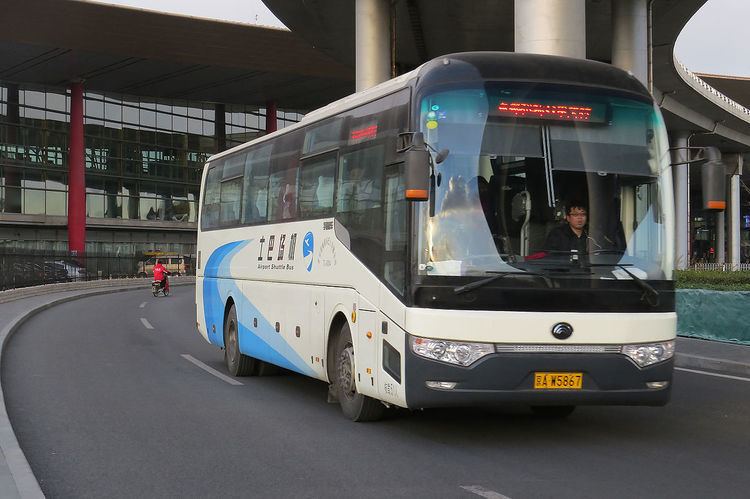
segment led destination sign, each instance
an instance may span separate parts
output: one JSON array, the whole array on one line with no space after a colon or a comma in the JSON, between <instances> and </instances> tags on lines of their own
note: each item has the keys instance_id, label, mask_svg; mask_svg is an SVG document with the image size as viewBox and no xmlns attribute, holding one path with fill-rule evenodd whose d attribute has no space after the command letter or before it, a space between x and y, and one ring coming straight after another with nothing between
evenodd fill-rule
<instances>
[{"instance_id":1,"label":"led destination sign","mask_svg":"<svg viewBox=\"0 0 750 499\"><path fill-rule=\"evenodd\" d=\"M605 122L605 106L593 104L591 105L575 104L553 104L541 102L523 102L519 101L503 100L498 105L496 109L496 115L506 117L564 121L587 122Z\"/></svg>"}]
</instances>

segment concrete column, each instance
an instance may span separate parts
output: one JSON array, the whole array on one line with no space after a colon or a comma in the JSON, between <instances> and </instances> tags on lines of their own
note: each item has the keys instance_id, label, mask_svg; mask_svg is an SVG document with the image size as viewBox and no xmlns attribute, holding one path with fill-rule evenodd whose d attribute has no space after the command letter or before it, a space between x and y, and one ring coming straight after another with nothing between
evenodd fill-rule
<instances>
[{"instance_id":1,"label":"concrete column","mask_svg":"<svg viewBox=\"0 0 750 499\"><path fill-rule=\"evenodd\" d=\"M217 152L221 152L227 149L226 142L226 109L224 104L214 104L215 112L215 137Z\"/></svg>"},{"instance_id":2,"label":"concrete column","mask_svg":"<svg viewBox=\"0 0 750 499\"><path fill-rule=\"evenodd\" d=\"M686 269L690 263L690 237L689 222L690 218L689 207L689 165L685 162L690 158L687 150L689 131L677 131L671 138L672 148L683 148L672 151L673 175L675 211L675 265L677 269Z\"/></svg>"},{"instance_id":3,"label":"concrete column","mask_svg":"<svg viewBox=\"0 0 750 499\"><path fill-rule=\"evenodd\" d=\"M10 147L15 148L21 148L20 131L19 127L20 123L20 106L19 102L20 90L18 84L7 84L7 115L6 119L10 126L7 127L7 142ZM0 206L5 213L22 213L21 170L9 164L4 166L5 186L5 193L4 206Z\"/></svg>"},{"instance_id":4,"label":"concrete column","mask_svg":"<svg viewBox=\"0 0 750 499\"><path fill-rule=\"evenodd\" d=\"M725 232L725 215L724 211L716 213L715 219L716 229L715 257L718 264L724 264L726 260L725 259L726 254L725 247L726 243Z\"/></svg>"},{"instance_id":5,"label":"concrete column","mask_svg":"<svg viewBox=\"0 0 750 499\"><path fill-rule=\"evenodd\" d=\"M355 23L356 91L364 90L390 79L391 67L390 30L390 4L388 0L356 0L355 9Z\"/></svg>"},{"instance_id":6,"label":"concrete column","mask_svg":"<svg viewBox=\"0 0 750 499\"><path fill-rule=\"evenodd\" d=\"M267 101L266 106L266 134L271 133L277 131L277 105L275 101Z\"/></svg>"},{"instance_id":7,"label":"concrete column","mask_svg":"<svg viewBox=\"0 0 750 499\"><path fill-rule=\"evenodd\" d=\"M83 112L83 85L80 81L70 85L71 97L68 166L68 247L70 255L81 256L85 254L85 219L86 213L84 127Z\"/></svg>"},{"instance_id":8,"label":"concrete column","mask_svg":"<svg viewBox=\"0 0 750 499\"><path fill-rule=\"evenodd\" d=\"M622 69L629 71L645 85L648 86L648 23L647 0L617 0L612 2L612 64Z\"/></svg>"},{"instance_id":9,"label":"concrete column","mask_svg":"<svg viewBox=\"0 0 750 499\"><path fill-rule=\"evenodd\" d=\"M741 227L740 212L740 177L742 173L743 163L743 156L740 154L727 155L726 161L727 169L730 176L728 189L726 217L727 229L727 240L728 256L727 261L732 267L732 269L737 269L741 261L740 244Z\"/></svg>"},{"instance_id":10,"label":"concrete column","mask_svg":"<svg viewBox=\"0 0 750 499\"><path fill-rule=\"evenodd\" d=\"M557 55L586 59L586 51L585 34L586 30L585 19L585 0L515 0L514 9L515 52Z\"/></svg>"}]
</instances>

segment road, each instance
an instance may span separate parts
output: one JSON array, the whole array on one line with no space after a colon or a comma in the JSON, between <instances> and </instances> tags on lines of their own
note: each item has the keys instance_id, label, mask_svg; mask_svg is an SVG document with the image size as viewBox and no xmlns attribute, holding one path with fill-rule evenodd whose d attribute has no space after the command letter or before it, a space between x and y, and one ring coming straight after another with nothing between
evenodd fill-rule
<instances>
[{"instance_id":1,"label":"road","mask_svg":"<svg viewBox=\"0 0 750 499\"><path fill-rule=\"evenodd\" d=\"M7 346L2 378L9 414L22 447L47 497L425 497L494 498L747 497L750 486L750 380L720 378L682 371L676 372L672 403L663 408L613 407L583 407L563 422L537 418L522 410L497 409L405 411L378 423L356 424L344 419L337 405L326 403L326 384L296 375L241 379L237 385L207 371L208 367L225 374L222 352L205 342L195 330L193 286L179 286L166 298L153 298L147 289L81 299L51 308L28 321Z\"/></svg>"}]
</instances>

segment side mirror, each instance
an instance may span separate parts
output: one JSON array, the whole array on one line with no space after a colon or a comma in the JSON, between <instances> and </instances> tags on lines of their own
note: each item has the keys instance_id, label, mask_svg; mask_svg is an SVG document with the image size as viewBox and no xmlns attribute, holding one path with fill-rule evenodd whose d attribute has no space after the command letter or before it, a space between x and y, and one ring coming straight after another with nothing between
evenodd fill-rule
<instances>
[{"instance_id":1,"label":"side mirror","mask_svg":"<svg viewBox=\"0 0 750 499\"><path fill-rule=\"evenodd\" d=\"M424 138L422 132L415 132L412 137L412 143L408 150L406 150L405 169L405 199L412 201L425 201L429 199L430 180L431 170L431 160L430 155L424 142Z\"/></svg>"},{"instance_id":2,"label":"side mirror","mask_svg":"<svg viewBox=\"0 0 750 499\"><path fill-rule=\"evenodd\" d=\"M726 207L726 168L721 159L721 153L717 147L710 146L704 148L704 153L706 161L701 167L702 190L703 196L703 208L707 210L718 211L723 211Z\"/></svg>"}]
</instances>

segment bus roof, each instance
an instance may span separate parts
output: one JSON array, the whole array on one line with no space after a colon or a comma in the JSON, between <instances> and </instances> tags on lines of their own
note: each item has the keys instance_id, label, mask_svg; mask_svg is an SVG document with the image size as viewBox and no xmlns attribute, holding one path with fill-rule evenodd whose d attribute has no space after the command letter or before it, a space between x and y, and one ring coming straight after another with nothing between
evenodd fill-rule
<instances>
[{"instance_id":1,"label":"bus roof","mask_svg":"<svg viewBox=\"0 0 750 499\"><path fill-rule=\"evenodd\" d=\"M412 80L419 79L421 83L429 84L431 79L456 80L481 77L480 78L519 81L548 81L552 83L579 84L615 88L650 98L648 90L630 73L609 64L584 59L547 55L492 51L480 51L448 54L430 60L411 71L370 88L347 96L306 114L300 122L211 156L208 163L260 143L366 103L408 86Z\"/></svg>"}]
</instances>

